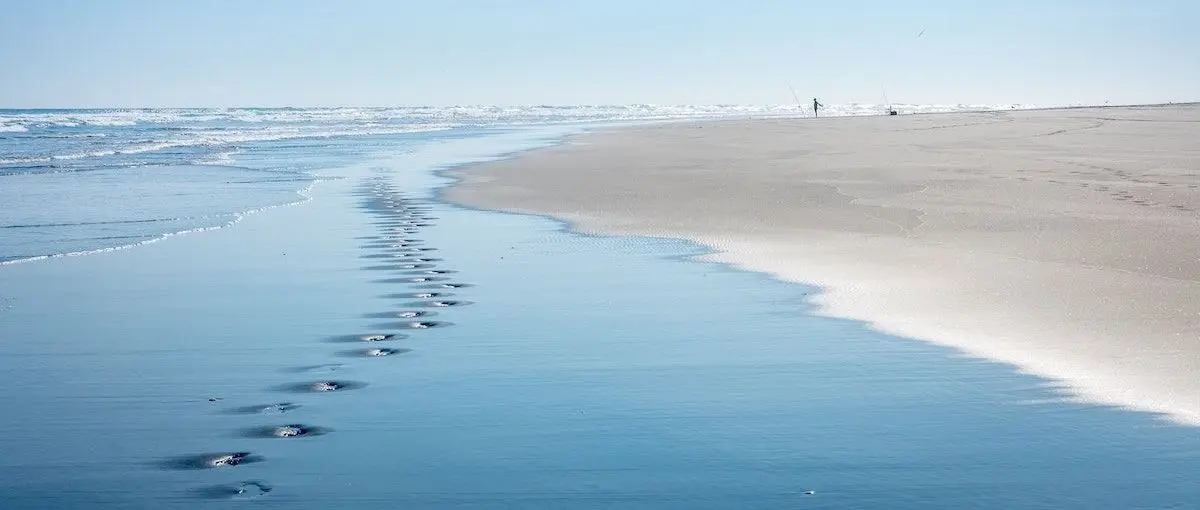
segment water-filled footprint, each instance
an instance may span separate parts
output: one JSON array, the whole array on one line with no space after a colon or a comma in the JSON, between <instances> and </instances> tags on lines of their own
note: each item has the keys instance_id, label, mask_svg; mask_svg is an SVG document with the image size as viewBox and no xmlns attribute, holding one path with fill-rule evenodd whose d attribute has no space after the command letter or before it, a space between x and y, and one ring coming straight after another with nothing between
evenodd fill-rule
<instances>
[{"instance_id":1,"label":"water-filled footprint","mask_svg":"<svg viewBox=\"0 0 1200 510\"><path fill-rule=\"evenodd\" d=\"M278 425L254 427L242 430L240 435L244 437L255 438L286 439L319 436L330 433L331 429L322 427L304 424L286 424L284 425Z\"/></svg>"},{"instance_id":2,"label":"water-filled footprint","mask_svg":"<svg viewBox=\"0 0 1200 510\"><path fill-rule=\"evenodd\" d=\"M333 393L359 389L365 387L366 383L353 381L337 380L322 380L318 381L295 383L287 384L275 387L276 390L297 393Z\"/></svg>"},{"instance_id":3,"label":"water-filled footprint","mask_svg":"<svg viewBox=\"0 0 1200 510\"><path fill-rule=\"evenodd\" d=\"M172 469L191 470L227 468L264 461L263 457L247 452L220 452L182 456L167 460L163 464L164 468Z\"/></svg>"},{"instance_id":4,"label":"water-filled footprint","mask_svg":"<svg viewBox=\"0 0 1200 510\"><path fill-rule=\"evenodd\" d=\"M428 329L449 327L453 323L437 321L409 321L405 322L401 322L382 324L377 324L376 327L391 329Z\"/></svg>"},{"instance_id":5,"label":"water-filled footprint","mask_svg":"<svg viewBox=\"0 0 1200 510\"><path fill-rule=\"evenodd\" d=\"M251 414L280 415L285 414L302 407L298 404L287 402L278 403L255 405L239 407L227 410L225 414Z\"/></svg>"},{"instance_id":6,"label":"water-filled footprint","mask_svg":"<svg viewBox=\"0 0 1200 510\"><path fill-rule=\"evenodd\" d=\"M201 488L193 491L196 496L205 499L230 499L234 500L247 499L256 499L264 497L270 493L273 489L270 485L262 481L254 480L250 480L228 484L218 485Z\"/></svg>"},{"instance_id":7,"label":"water-filled footprint","mask_svg":"<svg viewBox=\"0 0 1200 510\"><path fill-rule=\"evenodd\" d=\"M470 301L444 299L429 299L431 300L409 302L404 304L405 307L418 308L442 308L464 306L472 304L474 303Z\"/></svg>"},{"instance_id":8,"label":"water-filled footprint","mask_svg":"<svg viewBox=\"0 0 1200 510\"><path fill-rule=\"evenodd\" d=\"M412 349L381 347L372 347L374 348L359 349L341 352L340 356L361 358L363 357L378 358L398 355L412 352Z\"/></svg>"},{"instance_id":9,"label":"water-filled footprint","mask_svg":"<svg viewBox=\"0 0 1200 510\"><path fill-rule=\"evenodd\" d=\"M425 310L398 310L400 311L380 312L367 314L363 314L365 318L378 319L394 319L392 318L407 319L426 318L436 315L436 312Z\"/></svg>"},{"instance_id":10,"label":"water-filled footprint","mask_svg":"<svg viewBox=\"0 0 1200 510\"><path fill-rule=\"evenodd\" d=\"M328 341L336 343L369 343L388 342L405 339L409 337L403 334L385 333L371 333L369 334L345 335L330 338Z\"/></svg>"}]
</instances>

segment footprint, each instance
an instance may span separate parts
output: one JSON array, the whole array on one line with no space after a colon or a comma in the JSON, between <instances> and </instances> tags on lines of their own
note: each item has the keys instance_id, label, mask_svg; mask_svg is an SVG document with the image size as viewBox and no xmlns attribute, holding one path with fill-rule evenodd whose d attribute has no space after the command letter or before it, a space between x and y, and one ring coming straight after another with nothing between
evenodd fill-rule
<instances>
[{"instance_id":1,"label":"footprint","mask_svg":"<svg viewBox=\"0 0 1200 510\"><path fill-rule=\"evenodd\" d=\"M243 437L257 438L286 439L317 436L329 433L332 430L327 428L303 424L286 424L275 426L263 426L250 428L242 430L239 435Z\"/></svg>"},{"instance_id":2,"label":"footprint","mask_svg":"<svg viewBox=\"0 0 1200 510\"><path fill-rule=\"evenodd\" d=\"M451 326L453 323L436 321L426 321L416 320L418 321L397 322L380 324L376 324L375 327L386 329L426 329L441 328Z\"/></svg>"},{"instance_id":3,"label":"footprint","mask_svg":"<svg viewBox=\"0 0 1200 510\"><path fill-rule=\"evenodd\" d=\"M401 268L400 265L414 263L406 260L405 261L401 261L397 264L378 265L366 266L359 268L366 271L394 271L403 270L406 268ZM379 281L385 283L390 283L387 281ZM387 279L390 280L402 280L400 279ZM399 283L397 282L389 282L392 283Z\"/></svg>"},{"instance_id":4,"label":"footprint","mask_svg":"<svg viewBox=\"0 0 1200 510\"><path fill-rule=\"evenodd\" d=\"M373 335L366 335L359 337L360 340L368 342L388 341L394 339L396 335L388 334L375 334Z\"/></svg>"},{"instance_id":5,"label":"footprint","mask_svg":"<svg viewBox=\"0 0 1200 510\"><path fill-rule=\"evenodd\" d=\"M436 312L421 310L401 310L399 311L385 312L364 314L364 317L374 319L391 319L395 318L404 319L413 319L430 317L436 315Z\"/></svg>"},{"instance_id":6,"label":"footprint","mask_svg":"<svg viewBox=\"0 0 1200 510\"><path fill-rule=\"evenodd\" d=\"M414 292L412 293L401 293L384 296L384 298L393 299L401 298L420 299L445 298L453 295L452 293L444 292Z\"/></svg>"},{"instance_id":7,"label":"footprint","mask_svg":"<svg viewBox=\"0 0 1200 510\"><path fill-rule=\"evenodd\" d=\"M227 414L252 414L275 415L282 415L302 407L300 405L288 402L280 402L271 404L246 406L230 409L224 412Z\"/></svg>"},{"instance_id":8,"label":"footprint","mask_svg":"<svg viewBox=\"0 0 1200 510\"><path fill-rule=\"evenodd\" d=\"M334 343L364 343L387 342L401 340L408 338L407 335L397 334L374 333L363 335L347 335L334 337L328 340Z\"/></svg>"},{"instance_id":9,"label":"footprint","mask_svg":"<svg viewBox=\"0 0 1200 510\"><path fill-rule=\"evenodd\" d=\"M434 300L421 301L406 303L406 307L420 307L439 308L464 306L474 304L470 301L456 300L452 300L436 299Z\"/></svg>"},{"instance_id":10,"label":"footprint","mask_svg":"<svg viewBox=\"0 0 1200 510\"><path fill-rule=\"evenodd\" d=\"M319 380L321 381L304 382L281 385L274 388L278 391L283 391L295 393L329 393L360 389L368 385L362 382L339 380Z\"/></svg>"},{"instance_id":11,"label":"footprint","mask_svg":"<svg viewBox=\"0 0 1200 510\"><path fill-rule=\"evenodd\" d=\"M338 363L327 363L329 364L312 365L283 369L284 372L289 373L329 373L336 372L342 369L345 365Z\"/></svg>"},{"instance_id":12,"label":"footprint","mask_svg":"<svg viewBox=\"0 0 1200 510\"><path fill-rule=\"evenodd\" d=\"M427 286L426 288L439 289L458 289L465 288L473 286L472 284L462 283L438 283Z\"/></svg>"},{"instance_id":13,"label":"footprint","mask_svg":"<svg viewBox=\"0 0 1200 510\"><path fill-rule=\"evenodd\" d=\"M377 347L372 348L344 351L338 355L357 358L368 357L384 357L403 354L412 352L412 349L398 348L388 348Z\"/></svg>"},{"instance_id":14,"label":"footprint","mask_svg":"<svg viewBox=\"0 0 1200 510\"><path fill-rule=\"evenodd\" d=\"M224 468L229 468L247 464L261 462L266 459L248 452L219 452L176 457L163 462L161 466L167 469L186 470L194 470Z\"/></svg>"},{"instance_id":15,"label":"footprint","mask_svg":"<svg viewBox=\"0 0 1200 510\"><path fill-rule=\"evenodd\" d=\"M193 492L195 496L205 499L230 499L234 500L247 499L256 499L264 497L272 491L272 487L264 482L255 480L250 480L227 484L211 486L194 490Z\"/></svg>"},{"instance_id":16,"label":"footprint","mask_svg":"<svg viewBox=\"0 0 1200 510\"><path fill-rule=\"evenodd\" d=\"M405 278L410 283L431 283L443 281L447 280L450 278L439 276L416 276Z\"/></svg>"},{"instance_id":17,"label":"footprint","mask_svg":"<svg viewBox=\"0 0 1200 510\"><path fill-rule=\"evenodd\" d=\"M406 264L401 264L399 269L411 270L420 269L431 269L435 267L435 264L423 263L408 263Z\"/></svg>"}]
</instances>

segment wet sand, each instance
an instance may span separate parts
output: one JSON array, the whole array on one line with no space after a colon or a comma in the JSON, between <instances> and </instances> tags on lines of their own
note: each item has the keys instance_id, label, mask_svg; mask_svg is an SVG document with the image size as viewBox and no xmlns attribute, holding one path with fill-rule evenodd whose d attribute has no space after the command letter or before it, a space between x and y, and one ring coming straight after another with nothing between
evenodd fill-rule
<instances>
[{"instance_id":1,"label":"wet sand","mask_svg":"<svg viewBox=\"0 0 1200 510\"><path fill-rule=\"evenodd\" d=\"M734 265L824 287L825 292L813 298L825 314L863 320L884 331L955 347L966 354L1014 364L1024 371L1060 381L1069 397L1165 414L1177 422L1200 424L1200 283L1200 105L821 119L714 121L613 129L575 137L562 145L458 171L461 183L446 193L451 201L482 208L555 216L591 233L677 237L697 241L719 250L711 257Z\"/></svg>"}]
</instances>

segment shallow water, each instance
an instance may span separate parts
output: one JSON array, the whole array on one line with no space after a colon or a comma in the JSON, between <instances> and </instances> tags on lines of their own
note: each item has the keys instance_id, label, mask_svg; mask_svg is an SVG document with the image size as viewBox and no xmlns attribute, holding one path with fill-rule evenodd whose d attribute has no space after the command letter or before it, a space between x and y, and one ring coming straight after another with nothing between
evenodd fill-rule
<instances>
[{"instance_id":1,"label":"shallow water","mask_svg":"<svg viewBox=\"0 0 1200 510\"><path fill-rule=\"evenodd\" d=\"M325 167L309 203L256 213L234 228L182 237L132 250L0 267L0 367L6 380L1 421L0 492L5 508L198 508L244 500L279 508L806 508L911 509L1012 508L1078 509L1189 508L1199 499L1200 438L1193 429L1164 424L1145 414L1060 402L1047 383L998 364L958 357L951 350L871 332L858 322L812 316L805 298L816 290L693 260L699 249L681 241L575 236L551 220L460 209L431 200L442 180L431 169L546 142L563 131L541 130L416 144L404 155ZM394 268L375 255L394 252L380 212L399 203L436 219L409 236L430 251L428 267ZM290 424L320 433L287 438L265 433ZM209 467L214 458L248 452L238 465ZM389 318L390 312L435 311L430 317ZM356 356L368 348L398 349L390 356ZM403 281L424 274L447 279L429 283ZM429 320L445 327L409 328L404 324ZM431 300L458 301L461 306L425 307ZM470 284L461 288L427 289L442 282ZM363 342L368 334L397 335ZM335 391L313 391L327 381Z\"/></svg>"}]
</instances>

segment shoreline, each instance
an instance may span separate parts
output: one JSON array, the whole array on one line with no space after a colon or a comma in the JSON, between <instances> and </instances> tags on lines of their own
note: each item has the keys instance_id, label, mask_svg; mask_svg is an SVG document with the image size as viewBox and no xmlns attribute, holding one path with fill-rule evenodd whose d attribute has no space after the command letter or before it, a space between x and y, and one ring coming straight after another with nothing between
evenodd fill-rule
<instances>
[{"instance_id":1,"label":"shoreline","mask_svg":"<svg viewBox=\"0 0 1200 510\"><path fill-rule=\"evenodd\" d=\"M326 171L307 202L250 215L233 227L132 249L0 269L13 300L0 299L0 327L14 339L0 348L13 361L7 407L24 410L3 424L14 445L1 486L13 507L206 508L221 501L248 499L259 505L322 509L342 505L441 508L512 506L736 508L793 506L810 489L832 505L867 509L968 507L984 499L997 507L1176 507L1196 498L1186 476L1195 471L1197 436L1187 427L1158 426L1150 416L1059 402L1042 381L988 361L956 358L950 349L871 332L860 322L813 316L807 288L704 259L717 254L691 241L575 235L559 220L489 212L440 200L450 173L561 139L558 130L498 134L414 146L412 151L348 160Z\"/></svg>"},{"instance_id":2,"label":"shoreline","mask_svg":"<svg viewBox=\"0 0 1200 510\"><path fill-rule=\"evenodd\" d=\"M469 207L554 217L582 233L682 238L715 251L703 258L823 289L813 300L821 314L864 321L880 331L956 348L965 354L1002 362L1061 384L1065 398L1157 413L1176 423L1200 425L1200 386L1189 378L1200 363L1200 269L1191 253L1200 251L1199 182L1186 168L1199 157L1178 127L1200 121L1197 104L1121 107L1081 107L991 112L995 123L954 123L955 118L978 117L978 113L801 119L714 120L591 131L513 158L447 171L459 181L441 194L446 200ZM1054 114L1102 110L1107 117L1093 121ZM1172 175L1142 175L1146 166L1177 169ZM884 149L908 151L894 159ZM1100 188L1112 197L1091 197ZM914 144L929 153L914 154Z\"/></svg>"}]
</instances>

